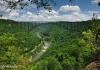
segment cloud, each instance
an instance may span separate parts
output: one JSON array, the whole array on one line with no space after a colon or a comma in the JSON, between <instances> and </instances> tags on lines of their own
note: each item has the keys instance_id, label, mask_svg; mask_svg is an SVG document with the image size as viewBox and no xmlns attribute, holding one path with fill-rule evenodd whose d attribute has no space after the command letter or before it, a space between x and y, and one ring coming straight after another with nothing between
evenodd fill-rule
<instances>
[{"instance_id":1,"label":"cloud","mask_svg":"<svg viewBox=\"0 0 100 70\"><path fill-rule=\"evenodd\" d=\"M89 13L93 14L94 13L99 14L99 11L90 11L86 12Z\"/></svg>"},{"instance_id":2,"label":"cloud","mask_svg":"<svg viewBox=\"0 0 100 70\"><path fill-rule=\"evenodd\" d=\"M26 14L21 15L20 18L16 19L17 20L24 21L22 20L29 21L81 21L90 20L92 18L92 14L94 13L90 13L93 11L88 11L88 13L84 13L80 11L82 10L77 6L73 6L65 5L66 6L61 6L59 9L59 10L54 11L56 10L52 10L52 12L49 12L45 10L40 10L39 15L37 15L34 13L28 11L27 13L26 11ZM66 13L60 14L63 12L72 12L70 13Z\"/></svg>"},{"instance_id":3,"label":"cloud","mask_svg":"<svg viewBox=\"0 0 100 70\"><path fill-rule=\"evenodd\" d=\"M60 7L60 10L58 11L67 12L80 12L80 8L77 6L72 6L67 5Z\"/></svg>"},{"instance_id":4,"label":"cloud","mask_svg":"<svg viewBox=\"0 0 100 70\"><path fill-rule=\"evenodd\" d=\"M66 6L62 6L57 10L52 10L52 12L49 12L43 9L42 11L41 9L38 16L36 13L29 11L22 11L22 12L19 10L15 10L11 12L8 11L1 8L3 12L5 12L4 16L2 17L5 19L12 19L18 21L83 21L92 19L92 16L93 12L97 12L98 14L98 11L88 11L84 13L85 12L82 12L79 6L74 6L64 5ZM66 13L66 12L70 12L71 13Z\"/></svg>"},{"instance_id":5,"label":"cloud","mask_svg":"<svg viewBox=\"0 0 100 70\"><path fill-rule=\"evenodd\" d=\"M28 14L29 16L33 14L31 12L27 12L27 16Z\"/></svg>"},{"instance_id":6,"label":"cloud","mask_svg":"<svg viewBox=\"0 0 100 70\"><path fill-rule=\"evenodd\" d=\"M42 12L41 14L37 15L33 13L29 12L26 13L28 14L22 14L24 15L20 16L21 17L16 20L23 21L23 20L26 21L81 21L90 20L92 18L92 14L91 13L85 14L81 12L82 13L76 12L75 12L71 14L67 14L59 15L59 13L55 15L53 12L51 15L47 13L47 14ZM44 11L46 10L41 10ZM44 14L45 14L45 15L44 16ZM54 14L54 15L53 16L53 14Z\"/></svg>"},{"instance_id":7,"label":"cloud","mask_svg":"<svg viewBox=\"0 0 100 70\"><path fill-rule=\"evenodd\" d=\"M46 10L40 10L39 14L46 15L44 14L49 15L58 15L58 11L53 10L50 12L49 12Z\"/></svg>"},{"instance_id":8,"label":"cloud","mask_svg":"<svg viewBox=\"0 0 100 70\"><path fill-rule=\"evenodd\" d=\"M12 11L14 12L10 12L9 15L9 16L14 17L15 16L19 16L19 13L16 11Z\"/></svg>"},{"instance_id":9,"label":"cloud","mask_svg":"<svg viewBox=\"0 0 100 70\"><path fill-rule=\"evenodd\" d=\"M100 2L100 0L93 0L90 2L95 3L96 3Z\"/></svg>"},{"instance_id":10,"label":"cloud","mask_svg":"<svg viewBox=\"0 0 100 70\"><path fill-rule=\"evenodd\" d=\"M21 17L16 20L22 21L24 20L27 21L48 21L53 19L54 15L52 15L56 12L51 13L47 12L46 13L44 12L43 14L43 11L46 11L44 10L41 10L41 13L39 15L32 13L28 11L27 13L22 15L23 16L19 16ZM55 14L55 16L56 16L56 15ZM54 18L54 20L55 20L55 19Z\"/></svg>"}]
</instances>

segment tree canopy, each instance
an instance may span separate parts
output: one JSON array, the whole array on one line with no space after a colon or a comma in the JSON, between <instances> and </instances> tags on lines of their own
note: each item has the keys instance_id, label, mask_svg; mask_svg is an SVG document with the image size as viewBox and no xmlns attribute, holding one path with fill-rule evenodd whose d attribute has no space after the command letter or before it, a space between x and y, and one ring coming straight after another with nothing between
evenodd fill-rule
<instances>
[{"instance_id":1,"label":"tree canopy","mask_svg":"<svg viewBox=\"0 0 100 70\"><path fill-rule=\"evenodd\" d=\"M52 5L56 6L56 2L53 0L0 0L7 5L7 10L8 8L12 10L13 9L22 9L34 6L38 7L36 8L38 9L42 7L44 7L45 10L51 11L52 9L53 8L49 5L54 4Z\"/></svg>"},{"instance_id":2,"label":"tree canopy","mask_svg":"<svg viewBox=\"0 0 100 70\"><path fill-rule=\"evenodd\" d=\"M7 9L12 9L10 10L15 9L22 9L34 6L38 7L36 8L38 9L42 7L44 7L44 9L49 11L50 13L52 10L51 4L54 4L52 5L56 6L56 4L55 0L0 0L2 2L7 6ZM70 2L75 1L73 0L67 0Z\"/></svg>"}]
</instances>

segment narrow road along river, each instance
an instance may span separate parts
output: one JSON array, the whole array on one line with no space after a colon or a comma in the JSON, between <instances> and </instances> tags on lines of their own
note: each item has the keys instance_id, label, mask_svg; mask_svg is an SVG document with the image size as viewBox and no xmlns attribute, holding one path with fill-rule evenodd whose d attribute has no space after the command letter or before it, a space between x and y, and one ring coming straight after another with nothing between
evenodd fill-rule
<instances>
[{"instance_id":1,"label":"narrow road along river","mask_svg":"<svg viewBox=\"0 0 100 70\"><path fill-rule=\"evenodd\" d=\"M44 41L44 45L40 51L35 55L32 56L32 61L34 61L40 58L40 57L47 49L50 45L50 42L46 41ZM39 37L40 38L42 37L37 33L37 34Z\"/></svg>"}]
</instances>

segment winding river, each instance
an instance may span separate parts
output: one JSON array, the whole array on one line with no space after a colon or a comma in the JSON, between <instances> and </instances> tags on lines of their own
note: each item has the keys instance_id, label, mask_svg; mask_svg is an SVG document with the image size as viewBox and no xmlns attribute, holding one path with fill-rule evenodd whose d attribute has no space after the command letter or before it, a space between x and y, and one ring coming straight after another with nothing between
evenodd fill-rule
<instances>
[{"instance_id":1,"label":"winding river","mask_svg":"<svg viewBox=\"0 0 100 70\"><path fill-rule=\"evenodd\" d=\"M47 49L50 45L50 42L46 41L44 41L44 45L40 51L35 55L32 56L32 61L35 61L40 58L40 57ZM41 37L38 32L37 35L40 39Z\"/></svg>"}]
</instances>

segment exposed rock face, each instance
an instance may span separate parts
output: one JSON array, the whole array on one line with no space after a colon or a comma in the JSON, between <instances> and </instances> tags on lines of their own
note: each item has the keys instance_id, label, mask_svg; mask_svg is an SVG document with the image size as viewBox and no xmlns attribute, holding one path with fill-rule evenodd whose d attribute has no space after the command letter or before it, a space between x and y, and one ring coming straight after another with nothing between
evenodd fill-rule
<instances>
[{"instance_id":1,"label":"exposed rock face","mask_svg":"<svg viewBox=\"0 0 100 70\"><path fill-rule=\"evenodd\" d=\"M86 66L87 67L82 70L100 70L100 59L98 60L93 62Z\"/></svg>"}]
</instances>

